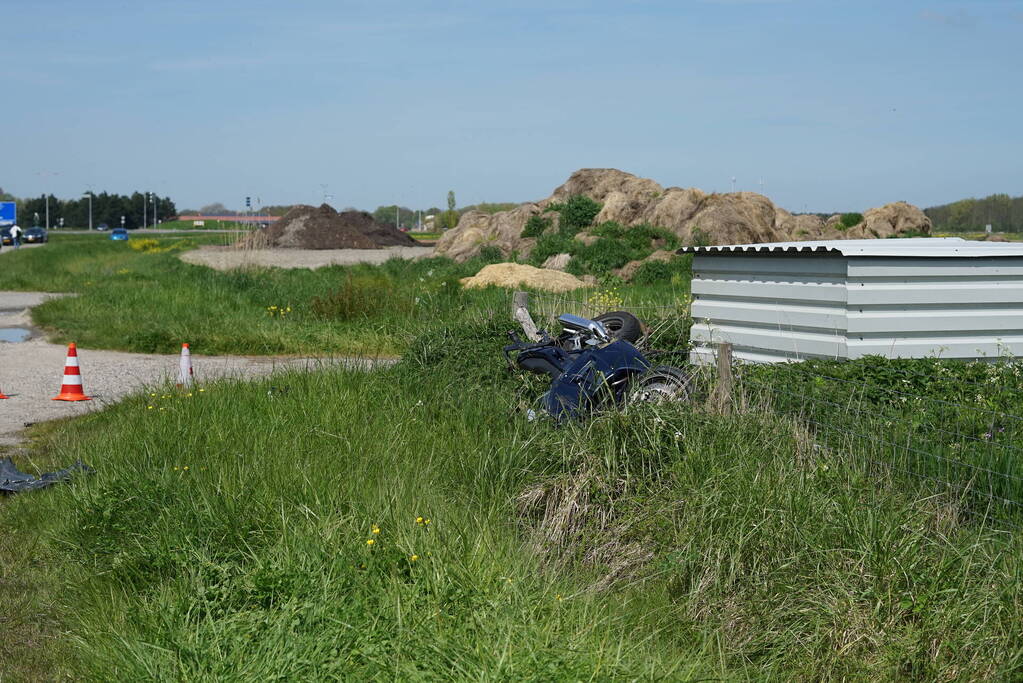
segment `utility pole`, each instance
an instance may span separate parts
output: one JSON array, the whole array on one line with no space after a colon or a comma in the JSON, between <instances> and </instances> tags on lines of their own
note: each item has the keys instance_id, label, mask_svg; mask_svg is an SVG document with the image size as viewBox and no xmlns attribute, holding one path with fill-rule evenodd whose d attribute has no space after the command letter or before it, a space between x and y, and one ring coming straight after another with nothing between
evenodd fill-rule
<instances>
[{"instance_id":1,"label":"utility pole","mask_svg":"<svg viewBox=\"0 0 1023 683\"><path fill-rule=\"evenodd\" d=\"M158 202L157 196L154 191L153 196L153 202L154 206L153 213L153 228L156 229L157 225L157 200Z\"/></svg>"},{"instance_id":2,"label":"utility pole","mask_svg":"<svg viewBox=\"0 0 1023 683\"><path fill-rule=\"evenodd\" d=\"M143 208L144 214L142 224L142 228L144 229L148 227L148 212L149 192L147 191L144 195Z\"/></svg>"},{"instance_id":3,"label":"utility pole","mask_svg":"<svg viewBox=\"0 0 1023 683\"><path fill-rule=\"evenodd\" d=\"M731 179L731 192L735 194L736 179L734 176Z\"/></svg>"},{"instance_id":4,"label":"utility pole","mask_svg":"<svg viewBox=\"0 0 1023 683\"><path fill-rule=\"evenodd\" d=\"M399 220L399 209L397 205L395 207L395 223L396 229L400 229Z\"/></svg>"},{"instance_id":5,"label":"utility pole","mask_svg":"<svg viewBox=\"0 0 1023 683\"><path fill-rule=\"evenodd\" d=\"M89 202L89 225L88 227L91 232L93 228L92 198L92 194L91 189L89 192L85 193L88 198Z\"/></svg>"},{"instance_id":6,"label":"utility pole","mask_svg":"<svg viewBox=\"0 0 1023 683\"><path fill-rule=\"evenodd\" d=\"M47 189L45 193L45 226L48 231L50 228L49 205L49 199L50 193L48 189L49 185L48 181L44 183ZM36 173L36 175L45 177L44 178L52 176L59 175L59 172L47 171L41 171Z\"/></svg>"}]
</instances>

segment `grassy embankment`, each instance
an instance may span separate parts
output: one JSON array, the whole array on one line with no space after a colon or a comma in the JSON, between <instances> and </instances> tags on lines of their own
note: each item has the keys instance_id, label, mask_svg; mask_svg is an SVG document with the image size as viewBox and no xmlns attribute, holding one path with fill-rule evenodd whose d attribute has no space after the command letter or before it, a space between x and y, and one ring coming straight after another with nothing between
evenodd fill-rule
<instances>
[{"instance_id":1,"label":"grassy embankment","mask_svg":"<svg viewBox=\"0 0 1023 683\"><path fill-rule=\"evenodd\" d=\"M223 237L215 235L113 242L96 236L67 235L41 248L5 255L0 275L0 289L70 292L80 295L51 301L34 310L34 320L60 342L74 341L83 347L172 353L186 340L197 353L399 355L417 326L477 311L502 311L508 308L509 296L506 290L463 291L457 279L474 274L484 262L456 264L442 257L412 262L394 259L381 266L326 267L313 270L303 269L251 268L228 272L187 264L176 256L199 243L220 244ZM631 289L626 295L632 301L678 302L688 292L688 282ZM608 300L613 305L622 297L615 295Z\"/></svg>"},{"instance_id":2,"label":"grassy embankment","mask_svg":"<svg viewBox=\"0 0 1023 683\"><path fill-rule=\"evenodd\" d=\"M503 371L498 351L507 322L503 296L495 317L458 300L437 319L405 318L413 336L398 367L373 373L340 370L290 374L249 384L217 383L192 392L137 396L87 418L35 431L33 462L43 467L80 457L98 468L94 476L0 505L0 581L11 598L0 605L7 636L0 645L0 669L25 677L67 675L88 679L274 678L679 679L704 677L798 679L1013 679L1023 672L1021 550L1017 537L992 531L957 499L918 488L914 481L868 472L852 452L815 447L804 426L766 411L726 416L679 404L605 415L586 425L559 429L526 421L514 410L521 397L536 397L541 385ZM159 302L169 254L140 254L110 266L138 271L148 297ZM315 271L292 281L277 272L262 273L280 293L286 284L308 294ZM65 263L95 269L110 259L90 247ZM418 270L391 275L392 265L355 272L418 282ZM187 270L205 288L225 285ZM95 284L81 287L84 302L95 297ZM192 302L204 310L219 310L202 298Z\"/></svg>"},{"instance_id":3,"label":"grassy embankment","mask_svg":"<svg viewBox=\"0 0 1023 683\"><path fill-rule=\"evenodd\" d=\"M654 679L703 677L803 679L1007 679L1020 675L1023 659L1020 542L969 518L956 500L917 489L912 482L870 474L845 453L816 450L801 427L766 413L725 417L677 405L606 415L583 427L560 429L528 422L513 410L516 396L538 390L503 372L496 352L503 320L452 325L420 338L397 368L371 373L341 371L287 375L251 384L218 383L199 391L135 397L105 411L39 434L33 457L40 466L81 457L98 468L94 476L0 505L2 582L16 598L0 607L9 634L40 636L34 623L53 623L43 637L66 630L72 637L39 641L27 673L60 672L87 679L322 678ZM13 666L25 640L12 636L0 651Z\"/></svg>"}]
</instances>

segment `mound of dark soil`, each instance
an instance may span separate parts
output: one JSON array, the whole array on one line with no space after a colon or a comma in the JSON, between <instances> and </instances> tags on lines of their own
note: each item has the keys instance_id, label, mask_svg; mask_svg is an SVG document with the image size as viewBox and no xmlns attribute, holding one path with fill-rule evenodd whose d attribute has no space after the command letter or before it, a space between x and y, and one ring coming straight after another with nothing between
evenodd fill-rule
<instances>
[{"instance_id":1,"label":"mound of dark soil","mask_svg":"<svg viewBox=\"0 0 1023 683\"><path fill-rule=\"evenodd\" d=\"M392 227L378 222L367 212L349 211L339 213L326 203L317 208L306 205L295 206L276 222L243 238L236 244L241 248L353 249L375 249L393 246L419 246L414 239Z\"/></svg>"}]
</instances>

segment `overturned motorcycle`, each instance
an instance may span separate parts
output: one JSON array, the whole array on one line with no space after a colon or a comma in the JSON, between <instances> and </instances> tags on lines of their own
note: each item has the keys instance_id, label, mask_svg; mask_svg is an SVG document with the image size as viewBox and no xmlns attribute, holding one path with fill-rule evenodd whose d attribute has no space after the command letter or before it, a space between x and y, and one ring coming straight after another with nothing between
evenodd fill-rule
<instances>
[{"instance_id":1,"label":"overturned motorcycle","mask_svg":"<svg viewBox=\"0 0 1023 683\"><path fill-rule=\"evenodd\" d=\"M612 312L590 319L565 313L557 319L564 331L556 337L539 330L539 341L524 341L514 332L508 333L513 343L502 349L511 366L550 377L553 383L541 400L542 408L559 423L572 418L578 418L603 407L642 401L673 401L690 399L691 375L681 368L654 364L634 345L643 336L641 322L628 312Z\"/></svg>"}]
</instances>

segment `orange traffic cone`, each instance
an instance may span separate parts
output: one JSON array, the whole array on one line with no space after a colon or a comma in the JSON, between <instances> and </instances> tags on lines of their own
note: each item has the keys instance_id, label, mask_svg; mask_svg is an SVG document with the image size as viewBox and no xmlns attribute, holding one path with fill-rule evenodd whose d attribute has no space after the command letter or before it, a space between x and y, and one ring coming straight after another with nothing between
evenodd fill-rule
<instances>
[{"instance_id":1,"label":"orange traffic cone","mask_svg":"<svg viewBox=\"0 0 1023 683\"><path fill-rule=\"evenodd\" d=\"M92 400L83 393L81 374L77 355L77 351L75 343L70 343L68 349L64 371L63 380L60 393L51 400L73 401Z\"/></svg>"},{"instance_id":2,"label":"orange traffic cone","mask_svg":"<svg viewBox=\"0 0 1023 683\"><path fill-rule=\"evenodd\" d=\"M9 396L4 395L1 390L0 393L0 399L9 399Z\"/></svg>"},{"instance_id":3,"label":"orange traffic cone","mask_svg":"<svg viewBox=\"0 0 1023 683\"><path fill-rule=\"evenodd\" d=\"M190 355L190 348L188 343L182 343L179 371L179 375L177 383L177 387L186 387L191 386L193 379L193 370Z\"/></svg>"}]
</instances>

